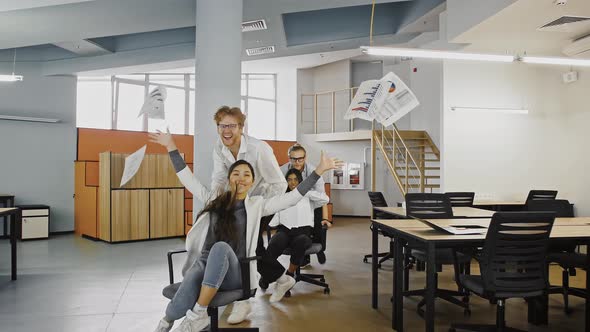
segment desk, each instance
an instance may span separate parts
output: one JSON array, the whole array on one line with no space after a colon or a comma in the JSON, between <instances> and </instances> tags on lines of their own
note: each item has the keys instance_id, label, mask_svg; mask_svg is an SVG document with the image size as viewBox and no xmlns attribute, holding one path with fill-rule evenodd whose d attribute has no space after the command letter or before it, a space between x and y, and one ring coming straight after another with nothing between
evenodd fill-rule
<instances>
[{"instance_id":1,"label":"desk","mask_svg":"<svg viewBox=\"0 0 590 332\"><path fill-rule=\"evenodd\" d=\"M452 207L454 217L461 218L491 218L495 211L486 210L477 208L467 207ZM397 218L408 218L406 214L405 208L401 207L374 207L374 209L390 214Z\"/></svg>"},{"instance_id":2,"label":"desk","mask_svg":"<svg viewBox=\"0 0 590 332\"><path fill-rule=\"evenodd\" d=\"M378 231L383 230L392 235L394 240L392 244L394 263L394 273L393 284L394 296L392 312L392 328L398 331L403 331L403 252L404 246L420 247L425 249L427 258L426 267L426 294L425 331L434 332L435 296L435 278L436 268L434 260L436 248L471 247L481 247L485 239L485 234L466 235L452 235L439 232L415 220L372 220L372 252L375 256L377 252ZM557 218L549 238L556 241L565 240L586 245L590 245L590 225L586 223L590 218ZM378 305L377 262L373 259L372 266L372 307L376 309ZM533 307L529 305L529 322L541 323L546 320ZM428 221L437 223L442 226L458 222L465 223L466 219L432 219ZM590 328L590 297L586 298L585 319L586 329ZM487 227L491 219L469 219L469 223L475 223ZM590 273L586 273L586 289L590 284ZM586 271L590 271L590 254L586 263Z\"/></svg>"},{"instance_id":3,"label":"desk","mask_svg":"<svg viewBox=\"0 0 590 332\"><path fill-rule=\"evenodd\" d=\"M3 204L3 208L15 207L14 206L14 200L15 196L11 194L0 194L0 203ZM3 230L2 237L7 237L8 233L7 227L8 223L4 221L3 226Z\"/></svg>"},{"instance_id":4,"label":"desk","mask_svg":"<svg viewBox=\"0 0 590 332\"><path fill-rule=\"evenodd\" d=\"M22 218L21 214L21 210L17 208L0 208L0 217L10 217L10 224L11 233L10 231L11 254L11 280L17 280L17 248L16 246L18 234L16 225L18 221L20 223Z\"/></svg>"}]
</instances>

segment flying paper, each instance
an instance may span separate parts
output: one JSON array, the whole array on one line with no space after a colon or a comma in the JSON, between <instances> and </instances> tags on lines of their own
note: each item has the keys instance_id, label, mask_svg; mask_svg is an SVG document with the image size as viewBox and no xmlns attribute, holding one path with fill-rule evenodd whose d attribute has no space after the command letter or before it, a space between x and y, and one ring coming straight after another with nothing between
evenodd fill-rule
<instances>
[{"instance_id":1,"label":"flying paper","mask_svg":"<svg viewBox=\"0 0 590 332\"><path fill-rule=\"evenodd\" d=\"M413 93L401 79L395 73L390 72L379 80L369 80L362 83L359 88L352 102L344 116L345 119L349 119L358 118L370 121L376 120L385 126L391 125L419 105L419 102Z\"/></svg>"},{"instance_id":2,"label":"flying paper","mask_svg":"<svg viewBox=\"0 0 590 332\"><path fill-rule=\"evenodd\" d=\"M128 181L132 179L139 169L144 158L147 145L145 145L135 152L131 154L125 158L125 164L120 186L123 187Z\"/></svg>"},{"instance_id":3,"label":"flying paper","mask_svg":"<svg viewBox=\"0 0 590 332\"><path fill-rule=\"evenodd\" d=\"M147 114L148 118L153 119L165 119L165 110L164 103L167 97L166 88L162 86L158 86L152 90L146 99L138 115L138 117L142 116L143 114Z\"/></svg>"}]
</instances>

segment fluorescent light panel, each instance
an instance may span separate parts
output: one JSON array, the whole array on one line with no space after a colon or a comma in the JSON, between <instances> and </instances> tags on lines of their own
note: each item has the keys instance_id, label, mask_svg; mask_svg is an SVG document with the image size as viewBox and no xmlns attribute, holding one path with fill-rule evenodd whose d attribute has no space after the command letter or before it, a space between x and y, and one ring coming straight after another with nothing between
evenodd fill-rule
<instances>
[{"instance_id":1,"label":"fluorescent light panel","mask_svg":"<svg viewBox=\"0 0 590 332\"><path fill-rule=\"evenodd\" d=\"M509 55L500 55L488 54L468 53L454 52L406 48L373 47L368 47L364 46L360 48L368 54L372 55L389 56L400 56L420 58L441 59L459 60L478 61L503 62L513 62L516 57Z\"/></svg>"},{"instance_id":2,"label":"fluorescent light panel","mask_svg":"<svg viewBox=\"0 0 590 332\"><path fill-rule=\"evenodd\" d=\"M558 65L575 66L590 66L590 60L580 59L563 58L553 57L538 57L524 56L520 58L520 61L527 63L542 64Z\"/></svg>"},{"instance_id":3,"label":"fluorescent light panel","mask_svg":"<svg viewBox=\"0 0 590 332\"><path fill-rule=\"evenodd\" d=\"M523 109L501 108L479 107L450 107L451 111L475 111L480 112L478 111L488 112L499 113L520 114L528 114L528 110L527 109Z\"/></svg>"},{"instance_id":4,"label":"fluorescent light panel","mask_svg":"<svg viewBox=\"0 0 590 332\"><path fill-rule=\"evenodd\" d=\"M34 122L53 123L57 123L61 121L58 119L44 118L28 117L16 116L4 115L0 115L0 120L24 121L29 122Z\"/></svg>"},{"instance_id":5,"label":"fluorescent light panel","mask_svg":"<svg viewBox=\"0 0 590 332\"><path fill-rule=\"evenodd\" d=\"M21 81L23 80L23 76L21 75L17 75L11 74L13 75L0 75L0 82L12 82Z\"/></svg>"}]
</instances>

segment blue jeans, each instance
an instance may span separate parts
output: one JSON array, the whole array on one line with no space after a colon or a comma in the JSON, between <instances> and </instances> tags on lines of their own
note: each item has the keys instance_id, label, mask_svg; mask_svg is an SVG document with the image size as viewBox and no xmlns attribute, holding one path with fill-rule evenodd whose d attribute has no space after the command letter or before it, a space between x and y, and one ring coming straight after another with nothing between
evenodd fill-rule
<instances>
[{"instance_id":1,"label":"blue jeans","mask_svg":"<svg viewBox=\"0 0 590 332\"><path fill-rule=\"evenodd\" d=\"M216 242L210 249L208 257L197 260L186 272L179 288L175 295L166 308L166 319L172 321L184 317L187 310L192 309L197 301L202 285L208 286L220 290L234 290L242 288L241 276L239 260L231 247L225 242Z\"/></svg>"}]
</instances>

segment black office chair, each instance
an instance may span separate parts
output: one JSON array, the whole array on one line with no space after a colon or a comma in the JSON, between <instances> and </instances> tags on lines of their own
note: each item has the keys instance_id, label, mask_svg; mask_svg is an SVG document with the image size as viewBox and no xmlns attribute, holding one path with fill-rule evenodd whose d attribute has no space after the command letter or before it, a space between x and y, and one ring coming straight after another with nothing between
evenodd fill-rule
<instances>
[{"instance_id":1,"label":"black office chair","mask_svg":"<svg viewBox=\"0 0 590 332\"><path fill-rule=\"evenodd\" d=\"M569 303L568 299L569 295L586 298L587 292L585 289L569 287L569 276L576 276L576 268L585 268L586 255L575 252L577 245L565 242L561 243L554 243L550 244L548 258L549 263L553 262L559 264L562 268L562 286L551 286L548 294L562 294L564 299L564 310L567 315L573 311L569 308ZM536 200L530 202L528 206L528 211L543 211L554 212L557 217L574 217L573 208L568 200Z\"/></svg>"},{"instance_id":2,"label":"black office chair","mask_svg":"<svg viewBox=\"0 0 590 332\"><path fill-rule=\"evenodd\" d=\"M388 207L387 203L382 193L380 192L367 192L372 205L372 217L376 219L393 219L389 214L374 209L374 207ZM381 264L386 261L393 258L392 252L386 252L378 253L378 258L380 258L377 265L381 269ZM364 255L363 262L368 263L368 259L372 258L372 254L367 254L369 255ZM381 235L389 237L393 242L393 235L385 234L380 230ZM372 230L372 223L371 228Z\"/></svg>"},{"instance_id":3,"label":"black office chair","mask_svg":"<svg viewBox=\"0 0 590 332\"><path fill-rule=\"evenodd\" d=\"M424 219L446 219L453 218L452 208L449 199L445 194L433 193L409 193L405 195L406 207L406 214L409 216ZM442 270L442 265L453 265L456 282L460 273L469 273L471 256L467 254L461 253L454 255L452 250L447 248L436 250L435 257L435 263L438 271ZM438 288L438 272L435 275L435 296L442 299L464 308L464 314L470 314L469 303L469 293L464 291L459 283L457 291ZM411 248L410 255L419 261L425 262L427 259L425 251ZM418 290L410 290L404 292L404 296L425 296L425 289ZM425 314L422 308L426 303L425 297L418 304L418 313L422 316ZM456 299L457 296L462 297L462 300Z\"/></svg>"},{"instance_id":4,"label":"black office chair","mask_svg":"<svg viewBox=\"0 0 590 332\"><path fill-rule=\"evenodd\" d=\"M241 269L242 285L242 289L227 291L218 291L208 307L207 311L211 321L208 331L213 332L223 331L240 332L258 332L260 328L254 327L221 328L219 328L218 308L224 306L228 305L234 302L248 299L255 296L256 289L250 289L250 262L253 260L259 260L259 257L247 257L239 260ZM178 250L170 250L167 254L170 284L163 289L162 293L167 299L172 299L180 286L180 282L174 283L173 255L186 252L183 248Z\"/></svg>"},{"instance_id":5,"label":"black office chair","mask_svg":"<svg viewBox=\"0 0 590 332\"><path fill-rule=\"evenodd\" d=\"M448 197L452 207L473 207L474 198L475 194L474 192L447 192L444 194Z\"/></svg>"},{"instance_id":6,"label":"black office chair","mask_svg":"<svg viewBox=\"0 0 590 332\"><path fill-rule=\"evenodd\" d=\"M538 200L553 200L556 198L558 191L552 190L530 190L527 197L525 204L525 205L529 206L528 205L531 201Z\"/></svg>"},{"instance_id":7,"label":"black office chair","mask_svg":"<svg viewBox=\"0 0 590 332\"><path fill-rule=\"evenodd\" d=\"M479 259L481 275L462 275L458 278L463 287L492 302L497 302L496 325L452 324L449 331L453 332L457 330L478 331L521 331L513 328L506 327L505 318L505 300L509 298L531 298L544 295L549 288L546 261L550 233L555 219L555 214L546 212L498 212L493 215L485 240L482 255Z\"/></svg>"},{"instance_id":8,"label":"black office chair","mask_svg":"<svg viewBox=\"0 0 590 332\"><path fill-rule=\"evenodd\" d=\"M322 274L317 274L301 273L301 268L299 265L295 272L295 279L297 282L301 281L316 285L324 288L324 294L330 294L329 284L326 283L325 276ZM325 226L321 226L321 231L319 240L316 234L312 235L312 246L306 250L305 255L311 255L326 251L327 227ZM291 249L287 248L283 253L283 255L291 255ZM285 297L291 297L291 291L287 291L285 294ZM316 220L314 223L319 223L321 225L321 220L319 221Z\"/></svg>"}]
</instances>

